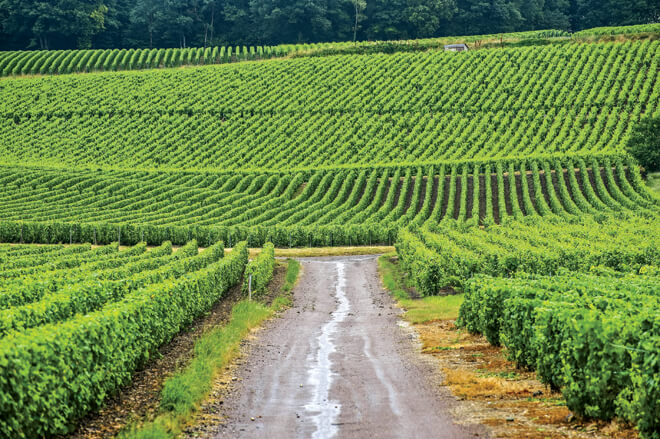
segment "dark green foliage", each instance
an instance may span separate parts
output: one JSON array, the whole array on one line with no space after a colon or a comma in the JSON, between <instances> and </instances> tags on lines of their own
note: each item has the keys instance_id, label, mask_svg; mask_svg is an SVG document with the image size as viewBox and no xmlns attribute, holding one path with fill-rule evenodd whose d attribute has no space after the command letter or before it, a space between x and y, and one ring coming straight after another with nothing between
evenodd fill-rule
<instances>
[{"instance_id":1,"label":"dark green foliage","mask_svg":"<svg viewBox=\"0 0 660 439\"><path fill-rule=\"evenodd\" d=\"M159 245L166 241L170 241L175 245L182 245L195 238L204 247L224 240L229 247L241 240L247 240L250 247L259 247L270 241L279 247L309 247L367 245L390 245L395 241L397 227L393 225L385 226L376 223L361 225L289 226L236 226L232 227L214 226L166 226L127 224L118 225L103 223L99 224L42 222L12 222L0 221L0 242L22 243L68 243L71 236L74 243L89 243L106 244L119 241L123 245L134 245L143 241L151 245Z\"/></svg>"},{"instance_id":2,"label":"dark green foliage","mask_svg":"<svg viewBox=\"0 0 660 439\"><path fill-rule=\"evenodd\" d=\"M578 30L599 26L616 26L654 22L659 17L660 11L656 0L564 0L540 1L500 0L319 0L179 0L174 1L142 0L110 0L96 1L74 0L0 0L0 50L61 48L204 47L232 42L241 46L264 44L340 41L365 40L392 40L454 35L480 35L527 30L549 29ZM596 29L595 35L611 34L612 29Z\"/></svg>"},{"instance_id":3,"label":"dark green foliage","mask_svg":"<svg viewBox=\"0 0 660 439\"><path fill-rule=\"evenodd\" d=\"M4 437L40 437L66 433L71 430L73 423L90 411L98 408L106 398L130 380L133 372L147 361L156 348L168 341L197 317L208 311L226 291L241 280L248 258L247 244L242 242L235 245L232 253L223 259L224 249L221 244L206 250L201 254L211 258L206 265L188 264L175 277L161 281L155 278L153 283L129 292L122 298L86 315L79 315L60 323L52 323L22 331L10 332L0 340L0 435Z\"/></svg>"},{"instance_id":4,"label":"dark green foliage","mask_svg":"<svg viewBox=\"0 0 660 439\"><path fill-rule=\"evenodd\" d=\"M660 171L660 116L656 117L649 117L644 119L634 128L631 136L628 142L627 148L629 152L647 171L651 172Z\"/></svg>"},{"instance_id":5,"label":"dark green foliage","mask_svg":"<svg viewBox=\"0 0 660 439\"><path fill-rule=\"evenodd\" d=\"M465 300L460 311L460 323L472 332L484 334L493 343L501 342L506 346L509 357L521 367L536 370L541 381L562 392L569 409L581 416L608 420L616 416L636 424L644 437L656 439L660 420L658 404L658 341L660 337L660 319L657 312L660 301L660 283L658 277L617 273L581 274L567 272L553 277L522 275L515 279L476 277L467 283Z\"/></svg>"}]
</instances>

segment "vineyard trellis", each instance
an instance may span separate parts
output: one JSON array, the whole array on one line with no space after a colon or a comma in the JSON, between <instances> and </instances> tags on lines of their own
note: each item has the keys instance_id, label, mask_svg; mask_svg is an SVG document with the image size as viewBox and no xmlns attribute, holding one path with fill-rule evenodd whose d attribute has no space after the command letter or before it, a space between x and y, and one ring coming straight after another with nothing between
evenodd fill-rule
<instances>
[{"instance_id":1,"label":"vineyard trellis","mask_svg":"<svg viewBox=\"0 0 660 439\"><path fill-rule=\"evenodd\" d=\"M252 170L316 168L343 165L406 163L423 165L456 160L519 157L552 154L620 153L638 119L659 112L660 89L657 85L660 41L555 45L474 52L458 57L441 52L312 58L216 67L99 75L32 78L0 82L0 152L3 162L67 167L82 166L124 169Z\"/></svg>"},{"instance_id":2,"label":"vineyard trellis","mask_svg":"<svg viewBox=\"0 0 660 439\"><path fill-rule=\"evenodd\" d=\"M82 242L134 244L143 241L157 245L166 240L181 244L194 238L201 242L248 240L251 245L260 246L269 241L281 246L301 246L387 244L395 239L397 230L405 225L454 220L480 225L498 223L525 216L555 216L569 218L585 214L624 212L650 217L659 213L660 200L645 187L634 163L627 156L578 157L564 159L512 160L505 166L503 161L473 162L436 167L407 167L310 171L306 173L240 174L172 174L165 172L144 173L47 170L0 168L0 181L6 189L0 196L0 240L7 242Z\"/></svg>"}]
</instances>

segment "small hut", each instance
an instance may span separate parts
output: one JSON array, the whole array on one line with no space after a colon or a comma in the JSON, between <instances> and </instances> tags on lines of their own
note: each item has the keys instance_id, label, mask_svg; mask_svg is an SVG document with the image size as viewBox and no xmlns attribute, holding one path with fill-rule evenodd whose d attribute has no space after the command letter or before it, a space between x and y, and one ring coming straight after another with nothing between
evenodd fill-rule
<instances>
[{"instance_id":1,"label":"small hut","mask_svg":"<svg viewBox=\"0 0 660 439\"><path fill-rule=\"evenodd\" d=\"M458 52L469 51L469 47L465 44L452 44L448 45L444 45L444 50L447 51Z\"/></svg>"}]
</instances>

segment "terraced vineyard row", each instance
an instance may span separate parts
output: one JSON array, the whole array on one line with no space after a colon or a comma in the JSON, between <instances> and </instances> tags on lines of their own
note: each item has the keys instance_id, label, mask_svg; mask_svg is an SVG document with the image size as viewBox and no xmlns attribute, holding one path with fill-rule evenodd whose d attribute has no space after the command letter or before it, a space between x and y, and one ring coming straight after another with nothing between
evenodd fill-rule
<instances>
[{"instance_id":1,"label":"terraced vineyard row","mask_svg":"<svg viewBox=\"0 0 660 439\"><path fill-rule=\"evenodd\" d=\"M573 33L572 35L578 38L592 36L609 36L614 35L637 34L660 34L660 23L651 23L653 24L648 24L625 26L618 26L602 27L587 29Z\"/></svg>"},{"instance_id":2,"label":"terraced vineyard row","mask_svg":"<svg viewBox=\"0 0 660 439\"><path fill-rule=\"evenodd\" d=\"M644 437L657 438L660 430L660 419L657 415L660 387L657 380L660 370L657 354L660 349L660 321L658 313L660 302L659 253L655 252L635 262L633 268L643 261L654 265L642 267L639 271L648 275L623 274L615 272L596 275L571 273L558 276L525 276L514 279L497 279L489 277L479 277L469 281L466 287L466 299L461 308L461 322L472 332L483 333L491 343L505 345L510 358L522 367L536 370L541 381L562 392L569 409L580 416L609 420L615 416L637 425ZM629 246L623 252L632 251Z\"/></svg>"},{"instance_id":3,"label":"terraced vineyard row","mask_svg":"<svg viewBox=\"0 0 660 439\"><path fill-rule=\"evenodd\" d=\"M97 166L117 168L240 169L295 169L354 164L427 164L458 159L533 156L537 154L621 152L632 126L643 116L659 112L660 90L657 84L660 41L595 44L568 44L451 54L442 52L383 55L322 57L177 70L24 79L0 82L0 152L3 162L53 166Z\"/></svg>"},{"instance_id":4,"label":"terraced vineyard row","mask_svg":"<svg viewBox=\"0 0 660 439\"><path fill-rule=\"evenodd\" d=\"M105 49L83 50L53 50L0 52L0 76L63 74L104 71L134 70L217 64L248 60L260 60L296 54L304 56L311 55L319 56L336 53L382 51L386 52L420 50L442 47L445 43L457 40L457 37L449 38L383 42L362 42L295 44L272 46L229 46L177 49ZM478 40L513 40L559 37L568 36L567 32L556 30L537 31L463 37L458 37L460 42L470 42Z\"/></svg>"},{"instance_id":5,"label":"terraced vineyard row","mask_svg":"<svg viewBox=\"0 0 660 439\"><path fill-rule=\"evenodd\" d=\"M228 243L246 239L259 247L269 240L281 246L392 243L397 229L404 225L451 219L479 224L499 223L508 218L555 215L567 217L589 213L631 211L648 215L657 214L660 205L657 198L646 190L635 167L625 158L552 159L535 161L502 161L419 167L353 169L289 174L188 174L107 172L101 174L91 171L74 172L3 168L0 177L5 190L0 199L0 212L3 222L0 240L16 242L108 242L120 240L126 243L145 241L158 245L165 240L181 243L194 238L205 244L221 239Z\"/></svg>"},{"instance_id":6,"label":"terraced vineyard row","mask_svg":"<svg viewBox=\"0 0 660 439\"><path fill-rule=\"evenodd\" d=\"M571 219L558 217L538 218L528 217L499 226L488 226L483 230L446 221L400 231L397 247L398 255L416 288L423 294L433 295L448 287L465 291L465 301L461 307L459 323L471 332L484 334L491 344L507 346L507 355L521 367L536 370L541 381L562 392L571 411L582 417L610 420L615 416L635 424L645 438L656 438L660 423L657 412L660 387L657 383L660 330L658 310L660 295L660 261L658 217L655 213L646 218L612 213Z\"/></svg>"},{"instance_id":7,"label":"terraced vineyard row","mask_svg":"<svg viewBox=\"0 0 660 439\"><path fill-rule=\"evenodd\" d=\"M248 260L247 244L239 243L225 258L223 244L217 244L199 253L196 241L192 241L174 253L169 242L149 251L143 243L119 252L116 244L93 249L88 245L66 247L0 246L0 414L0 434L5 437L45 437L68 432L73 423L89 411L98 408L104 399L129 381L133 372L146 362L155 349L212 307L229 288L239 283Z\"/></svg>"},{"instance_id":8,"label":"terraced vineyard row","mask_svg":"<svg viewBox=\"0 0 660 439\"><path fill-rule=\"evenodd\" d=\"M100 71L135 70L143 69L176 67L184 65L204 65L226 63L234 61L264 59L285 55L287 51L283 46L231 47L217 47L178 49L118 49L31 51L0 52L0 76L19 75L52 74L61 74Z\"/></svg>"},{"instance_id":9,"label":"terraced vineyard row","mask_svg":"<svg viewBox=\"0 0 660 439\"><path fill-rule=\"evenodd\" d=\"M594 219L588 216L573 219L561 218L528 218L499 226L492 226L484 230L473 228L457 228L454 223L428 224L416 230L401 230L396 250L404 264L413 273L413 280L418 289L425 295L437 294L443 287L462 287L472 277L478 274L508 277L520 272L549 275L557 274L562 269L580 272L597 271L601 265L606 273L612 270L623 272L643 272L646 265L659 265L660 252L657 246L660 235L655 214L647 219L622 215L605 214Z\"/></svg>"},{"instance_id":10,"label":"terraced vineyard row","mask_svg":"<svg viewBox=\"0 0 660 439\"><path fill-rule=\"evenodd\" d=\"M305 56L323 56L335 54L392 52L397 51L415 51L440 48L449 43L468 43L488 41L516 41L568 37L572 36L576 38L599 36L660 33L660 26L656 24L647 25L616 27L608 27L589 29L572 34L559 30L547 30L486 35L421 39L417 40L361 42L298 44L271 46L227 46L199 48L139 49L46 50L0 52L0 76L65 74L104 71L134 70L217 64L248 60L260 60L290 55Z\"/></svg>"}]
</instances>

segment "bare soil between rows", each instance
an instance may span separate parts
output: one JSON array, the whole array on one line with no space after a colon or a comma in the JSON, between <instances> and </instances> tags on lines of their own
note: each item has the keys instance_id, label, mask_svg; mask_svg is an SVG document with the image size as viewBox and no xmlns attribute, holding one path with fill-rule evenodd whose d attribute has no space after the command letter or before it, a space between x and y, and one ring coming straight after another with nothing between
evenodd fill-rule
<instances>
[{"instance_id":1,"label":"bare soil between rows","mask_svg":"<svg viewBox=\"0 0 660 439\"><path fill-rule=\"evenodd\" d=\"M412 326L420 336L423 352L435 361L444 377L443 385L462 401L451 411L455 418L470 424L476 423L487 425L493 437L502 438L550 439L561 438L600 438L637 439L639 434L631 427L614 422L599 422L576 419L566 406L561 393L553 392L537 380L535 373L516 368L515 364L507 360L505 348L491 346L483 336L473 335L456 327L454 320L438 320Z\"/></svg>"}]
</instances>

